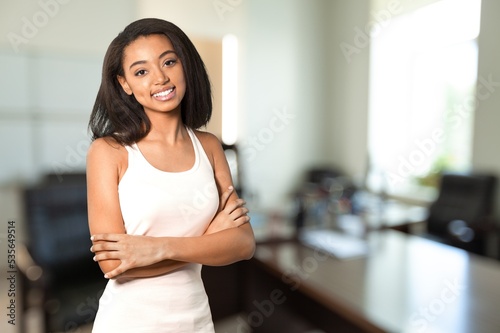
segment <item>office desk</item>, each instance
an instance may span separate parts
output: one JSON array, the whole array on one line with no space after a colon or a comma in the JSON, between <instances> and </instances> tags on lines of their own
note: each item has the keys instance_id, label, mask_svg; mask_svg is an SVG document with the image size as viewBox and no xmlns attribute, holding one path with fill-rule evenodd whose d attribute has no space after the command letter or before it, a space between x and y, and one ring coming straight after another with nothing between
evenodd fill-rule
<instances>
[{"instance_id":1,"label":"office desk","mask_svg":"<svg viewBox=\"0 0 500 333\"><path fill-rule=\"evenodd\" d=\"M393 230L384 230L370 233L368 239L371 253L366 257L342 261L306 247L294 241L289 241L258 245L255 255L251 262L252 267L249 278L253 289L246 310L249 315L248 320L256 332L290 332L276 327L301 315L309 326L328 332L412 332L481 333L500 332L500 262L466 253L467 252ZM280 314L285 308L289 315Z\"/></svg>"}]
</instances>

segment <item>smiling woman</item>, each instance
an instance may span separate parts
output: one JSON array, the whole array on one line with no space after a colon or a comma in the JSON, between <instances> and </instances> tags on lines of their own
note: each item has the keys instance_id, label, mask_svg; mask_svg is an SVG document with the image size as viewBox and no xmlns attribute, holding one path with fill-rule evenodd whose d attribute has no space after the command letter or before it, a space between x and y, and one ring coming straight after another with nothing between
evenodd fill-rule
<instances>
[{"instance_id":1,"label":"smiling woman","mask_svg":"<svg viewBox=\"0 0 500 333\"><path fill-rule=\"evenodd\" d=\"M210 84L203 62L188 37L172 23L157 19L143 19L130 24L110 45L104 61L102 81L89 124L94 139L87 156L87 177L89 224L95 257L106 277L110 279L100 301L93 332L214 332L207 296L200 275L202 265L219 266L250 258L254 253L255 243L246 208L233 189L230 170L220 143L214 135L196 130L207 123L211 115L211 95Z\"/></svg>"}]
</instances>

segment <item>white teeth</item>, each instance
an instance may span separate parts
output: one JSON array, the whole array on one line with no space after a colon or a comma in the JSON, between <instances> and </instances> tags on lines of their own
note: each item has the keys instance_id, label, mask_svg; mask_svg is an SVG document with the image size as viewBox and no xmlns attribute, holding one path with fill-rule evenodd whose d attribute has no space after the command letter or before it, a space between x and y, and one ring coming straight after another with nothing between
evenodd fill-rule
<instances>
[{"instance_id":1,"label":"white teeth","mask_svg":"<svg viewBox=\"0 0 500 333\"><path fill-rule=\"evenodd\" d=\"M156 97L162 97L166 96L173 91L173 88L169 89L165 91L157 93L152 96Z\"/></svg>"}]
</instances>

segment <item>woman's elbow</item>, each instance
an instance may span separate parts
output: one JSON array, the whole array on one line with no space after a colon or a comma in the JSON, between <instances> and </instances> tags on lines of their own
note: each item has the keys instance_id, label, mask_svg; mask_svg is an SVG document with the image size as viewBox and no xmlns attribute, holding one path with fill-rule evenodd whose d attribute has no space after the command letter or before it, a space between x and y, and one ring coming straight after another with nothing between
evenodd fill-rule
<instances>
[{"instance_id":1,"label":"woman's elbow","mask_svg":"<svg viewBox=\"0 0 500 333\"><path fill-rule=\"evenodd\" d=\"M113 270L119 266L121 262L120 260L110 259L108 260L103 260L98 262L100 268L103 273L104 274L105 274Z\"/></svg>"},{"instance_id":2,"label":"woman's elbow","mask_svg":"<svg viewBox=\"0 0 500 333\"><path fill-rule=\"evenodd\" d=\"M245 248L243 252L243 260L247 260L251 259L254 255L256 246L255 241L256 240L252 240Z\"/></svg>"},{"instance_id":3,"label":"woman's elbow","mask_svg":"<svg viewBox=\"0 0 500 333\"><path fill-rule=\"evenodd\" d=\"M256 246L256 244L254 236L252 231L250 229L250 232L247 232L245 236L244 241L241 242L241 253L240 251L241 256L241 260L248 260L252 258L255 252Z\"/></svg>"}]
</instances>

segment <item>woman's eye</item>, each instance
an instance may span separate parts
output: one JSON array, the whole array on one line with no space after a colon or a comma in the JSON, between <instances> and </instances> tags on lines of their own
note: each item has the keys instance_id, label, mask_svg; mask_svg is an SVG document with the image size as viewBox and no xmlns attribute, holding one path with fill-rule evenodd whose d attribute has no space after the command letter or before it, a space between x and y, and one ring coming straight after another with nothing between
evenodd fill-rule
<instances>
[{"instance_id":1,"label":"woman's eye","mask_svg":"<svg viewBox=\"0 0 500 333\"><path fill-rule=\"evenodd\" d=\"M170 66L174 65L177 61L176 59L168 59L170 60L166 60L164 64L166 66Z\"/></svg>"},{"instance_id":2,"label":"woman's eye","mask_svg":"<svg viewBox=\"0 0 500 333\"><path fill-rule=\"evenodd\" d=\"M140 70L136 72L135 75L136 76L141 76L147 73L146 72L145 70Z\"/></svg>"}]
</instances>

